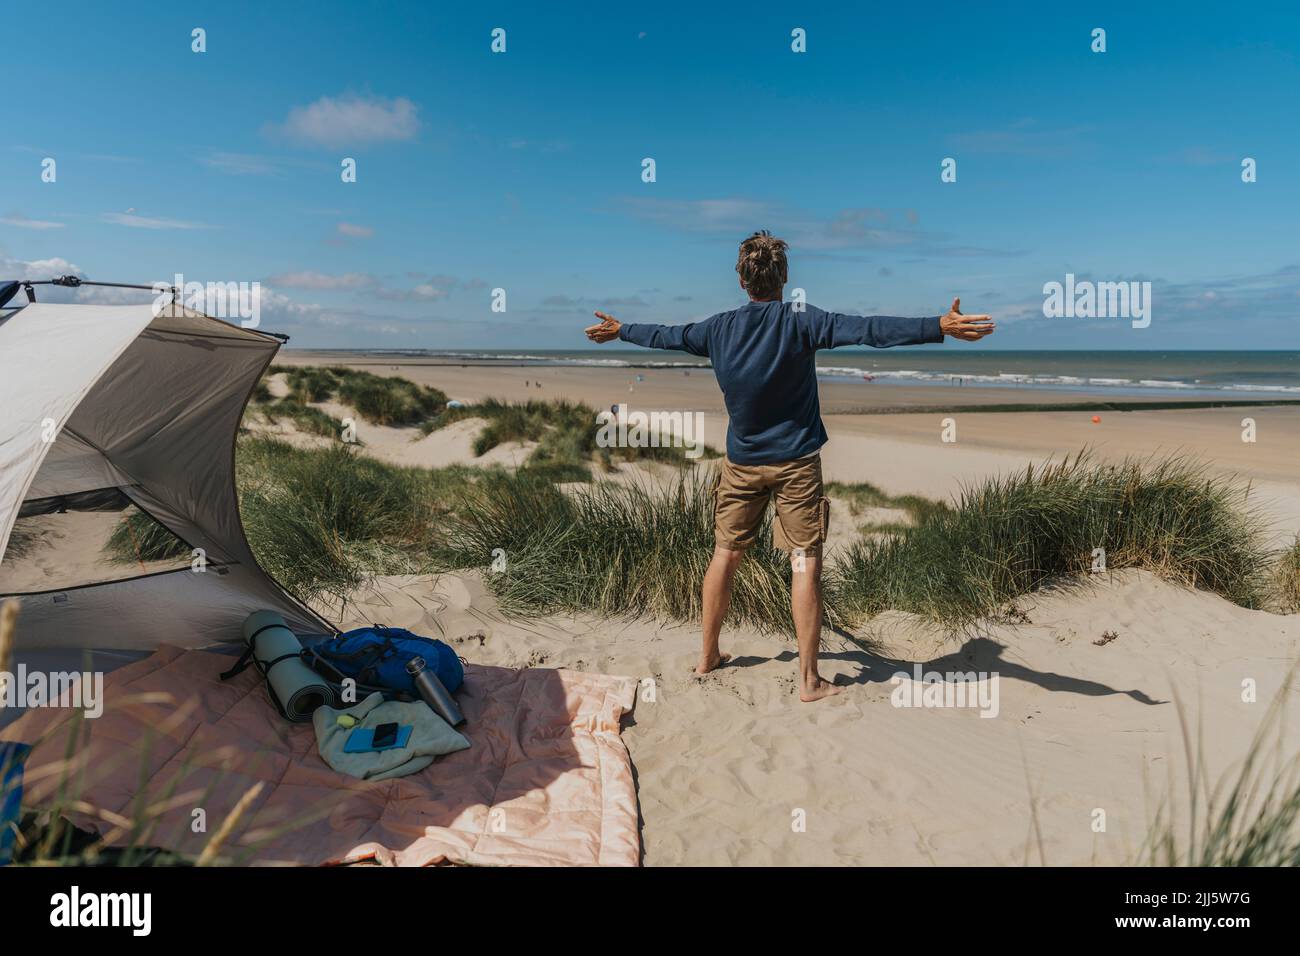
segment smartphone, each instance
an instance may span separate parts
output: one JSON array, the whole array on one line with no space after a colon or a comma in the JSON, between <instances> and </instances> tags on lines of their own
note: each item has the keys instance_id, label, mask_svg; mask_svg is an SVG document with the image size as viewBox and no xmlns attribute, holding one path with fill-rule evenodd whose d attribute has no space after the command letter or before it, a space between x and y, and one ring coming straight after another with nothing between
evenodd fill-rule
<instances>
[{"instance_id":1,"label":"smartphone","mask_svg":"<svg viewBox=\"0 0 1300 956\"><path fill-rule=\"evenodd\" d=\"M409 725L400 726L392 722L373 728L359 727L354 729L345 742L344 753L352 753L373 752L406 747L413 728ZM391 732L385 728L394 728Z\"/></svg>"}]
</instances>

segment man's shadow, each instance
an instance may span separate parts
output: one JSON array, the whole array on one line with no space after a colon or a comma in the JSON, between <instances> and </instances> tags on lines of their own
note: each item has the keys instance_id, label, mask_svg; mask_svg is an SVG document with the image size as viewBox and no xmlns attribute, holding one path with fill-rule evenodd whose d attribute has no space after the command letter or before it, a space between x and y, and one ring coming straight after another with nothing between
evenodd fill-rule
<instances>
[{"instance_id":1,"label":"man's shadow","mask_svg":"<svg viewBox=\"0 0 1300 956\"><path fill-rule=\"evenodd\" d=\"M1037 685L1049 691L1097 697L1121 694L1147 705L1167 704L1168 700L1158 700L1139 690L1123 690L1095 681L1030 668L1003 656L1008 646L986 637L971 637L954 652L926 661L914 661L891 658L871 651L860 638L840 628L830 628L834 633L858 649L820 653L820 659L847 662L857 666L855 675L838 675L836 683L842 685L886 684L900 671L910 679L914 676L914 669L919 663L923 674L934 671L943 674L977 672L988 673ZM767 662L769 658L742 656L729 661L726 667L747 667ZM797 652L786 649L770 660L788 662L797 661Z\"/></svg>"}]
</instances>

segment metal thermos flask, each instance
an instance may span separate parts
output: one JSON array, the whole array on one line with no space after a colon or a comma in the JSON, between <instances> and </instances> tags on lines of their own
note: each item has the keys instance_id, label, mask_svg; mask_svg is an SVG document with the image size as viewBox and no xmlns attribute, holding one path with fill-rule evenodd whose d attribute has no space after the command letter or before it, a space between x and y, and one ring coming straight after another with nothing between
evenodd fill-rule
<instances>
[{"instance_id":1,"label":"metal thermos flask","mask_svg":"<svg viewBox=\"0 0 1300 956\"><path fill-rule=\"evenodd\" d=\"M432 710L444 719L453 728L465 722L465 717L459 709L453 697L433 671L428 669L424 658L416 656L409 660L405 665L408 673L413 677L416 688L420 696Z\"/></svg>"}]
</instances>

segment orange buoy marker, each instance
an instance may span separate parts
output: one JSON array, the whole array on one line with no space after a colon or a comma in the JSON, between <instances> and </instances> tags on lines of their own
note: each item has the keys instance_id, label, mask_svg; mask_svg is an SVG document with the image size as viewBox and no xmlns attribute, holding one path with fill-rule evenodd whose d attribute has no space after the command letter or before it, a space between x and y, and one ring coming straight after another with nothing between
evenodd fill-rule
<instances>
[{"instance_id":1,"label":"orange buoy marker","mask_svg":"<svg viewBox=\"0 0 1300 956\"><path fill-rule=\"evenodd\" d=\"M1100 423L1101 419L1099 415L1095 415L1091 418L1092 423L1096 424Z\"/></svg>"}]
</instances>

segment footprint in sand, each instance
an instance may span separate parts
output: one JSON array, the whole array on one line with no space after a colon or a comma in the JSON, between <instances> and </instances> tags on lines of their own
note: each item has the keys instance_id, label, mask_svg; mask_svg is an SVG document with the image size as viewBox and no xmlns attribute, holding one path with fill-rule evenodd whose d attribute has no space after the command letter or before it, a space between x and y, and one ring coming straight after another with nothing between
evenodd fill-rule
<instances>
[{"instance_id":1,"label":"footprint in sand","mask_svg":"<svg viewBox=\"0 0 1300 956\"><path fill-rule=\"evenodd\" d=\"M459 645L477 641L478 647L482 648L485 646L488 635L482 632L478 632L454 638L452 642Z\"/></svg>"}]
</instances>

